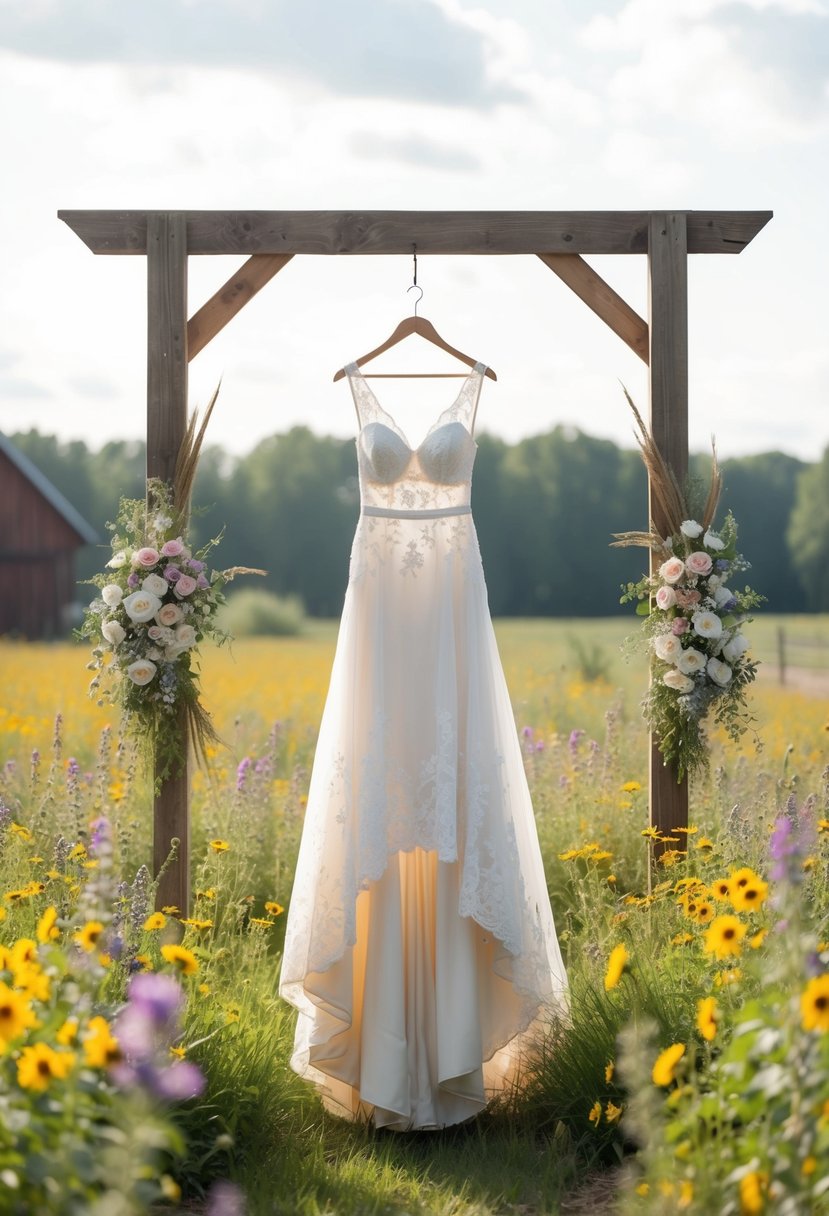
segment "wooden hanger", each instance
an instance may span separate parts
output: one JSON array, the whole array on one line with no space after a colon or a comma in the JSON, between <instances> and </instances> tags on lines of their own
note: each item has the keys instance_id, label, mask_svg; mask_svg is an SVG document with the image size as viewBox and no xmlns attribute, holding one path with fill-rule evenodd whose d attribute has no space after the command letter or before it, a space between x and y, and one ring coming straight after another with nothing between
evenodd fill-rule
<instances>
[{"instance_id":1,"label":"wooden hanger","mask_svg":"<svg viewBox=\"0 0 829 1216\"><path fill-rule=\"evenodd\" d=\"M361 366L383 353L410 335L418 335L445 351L470 367L474 367L478 361L449 345L438 333L430 321L422 317L415 315L406 318L400 322L388 339L379 346L356 360L357 365ZM452 378L463 376L463 373L373 373L377 378ZM484 374L493 380L498 378L492 368L487 367ZM334 382L346 375L344 367L334 374Z\"/></svg>"}]
</instances>

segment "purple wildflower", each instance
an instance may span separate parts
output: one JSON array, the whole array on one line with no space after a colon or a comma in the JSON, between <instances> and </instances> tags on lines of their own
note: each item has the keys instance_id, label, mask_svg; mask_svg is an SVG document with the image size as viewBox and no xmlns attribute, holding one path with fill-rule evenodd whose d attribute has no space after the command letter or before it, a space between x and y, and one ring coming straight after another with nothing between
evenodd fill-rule
<instances>
[{"instance_id":1,"label":"purple wildflower","mask_svg":"<svg viewBox=\"0 0 829 1216\"><path fill-rule=\"evenodd\" d=\"M67 761L67 776L72 777L77 777L80 771L79 763L75 757L69 757Z\"/></svg>"},{"instance_id":2,"label":"purple wildflower","mask_svg":"<svg viewBox=\"0 0 829 1216\"><path fill-rule=\"evenodd\" d=\"M209 1191L206 1210L206 1216L244 1216L245 1212L244 1196L240 1188L230 1180L222 1179L214 1182Z\"/></svg>"},{"instance_id":3,"label":"purple wildflower","mask_svg":"<svg viewBox=\"0 0 829 1216\"><path fill-rule=\"evenodd\" d=\"M198 1096L203 1092L206 1083L205 1078L198 1066L189 1061L179 1060L165 1068L156 1070L151 1087L158 1096L171 1101L181 1101Z\"/></svg>"},{"instance_id":4,"label":"purple wildflower","mask_svg":"<svg viewBox=\"0 0 829 1216\"><path fill-rule=\"evenodd\" d=\"M252 762L250 757L245 756L238 765L237 769L236 792L244 792L246 777Z\"/></svg>"},{"instance_id":5,"label":"purple wildflower","mask_svg":"<svg viewBox=\"0 0 829 1216\"><path fill-rule=\"evenodd\" d=\"M180 986L173 976L161 973L146 972L133 977L129 984L128 993L130 1004L152 1020L158 1026L165 1026L175 1019L184 1004L184 995Z\"/></svg>"},{"instance_id":6,"label":"purple wildflower","mask_svg":"<svg viewBox=\"0 0 829 1216\"><path fill-rule=\"evenodd\" d=\"M793 825L789 817L781 814L776 820L770 843L770 856L773 862L770 873L772 880L776 882L785 880L789 872L788 859L798 853L798 842L795 835Z\"/></svg>"},{"instance_id":7,"label":"purple wildflower","mask_svg":"<svg viewBox=\"0 0 829 1216\"><path fill-rule=\"evenodd\" d=\"M135 571L128 576L127 583L130 588L133 589L137 588L140 584L140 576Z\"/></svg>"},{"instance_id":8,"label":"purple wildflower","mask_svg":"<svg viewBox=\"0 0 829 1216\"><path fill-rule=\"evenodd\" d=\"M582 729L573 729L570 734L568 744L571 754L575 755L578 749L580 740L586 732Z\"/></svg>"},{"instance_id":9,"label":"purple wildflower","mask_svg":"<svg viewBox=\"0 0 829 1216\"><path fill-rule=\"evenodd\" d=\"M532 727L526 724L522 729L522 734L524 738L528 740L532 738L534 732Z\"/></svg>"},{"instance_id":10,"label":"purple wildflower","mask_svg":"<svg viewBox=\"0 0 829 1216\"><path fill-rule=\"evenodd\" d=\"M103 844L108 843L111 835L110 824L106 816L100 816L91 821L90 826L92 830L92 835L90 843L93 850L99 850Z\"/></svg>"},{"instance_id":11,"label":"purple wildflower","mask_svg":"<svg viewBox=\"0 0 829 1216\"><path fill-rule=\"evenodd\" d=\"M545 747L543 739L538 739L535 743L535 752L543 752Z\"/></svg>"}]
</instances>

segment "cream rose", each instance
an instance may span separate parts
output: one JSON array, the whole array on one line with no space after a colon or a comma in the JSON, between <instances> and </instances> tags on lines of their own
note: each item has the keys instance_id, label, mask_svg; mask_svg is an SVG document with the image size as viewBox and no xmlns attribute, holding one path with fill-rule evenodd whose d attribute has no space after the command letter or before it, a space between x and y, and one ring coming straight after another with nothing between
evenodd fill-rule
<instances>
[{"instance_id":1,"label":"cream rose","mask_svg":"<svg viewBox=\"0 0 829 1216\"><path fill-rule=\"evenodd\" d=\"M690 675L703 670L706 665L706 656L700 651L692 647L683 650L677 661L676 665L679 670L686 675Z\"/></svg>"},{"instance_id":2,"label":"cream rose","mask_svg":"<svg viewBox=\"0 0 829 1216\"><path fill-rule=\"evenodd\" d=\"M183 614L181 607L171 603L162 605L157 614L156 619L160 625L167 627L172 627L182 620Z\"/></svg>"},{"instance_id":3,"label":"cream rose","mask_svg":"<svg viewBox=\"0 0 829 1216\"><path fill-rule=\"evenodd\" d=\"M118 551L106 564L106 568L118 569L126 565L128 560L127 553L124 551Z\"/></svg>"},{"instance_id":4,"label":"cream rose","mask_svg":"<svg viewBox=\"0 0 829 1216\"><path fill-rule=\"evenodd\" d=\"M163 577L155 574L150 574L143 580L141 585L143 590L148 591L162 600L169 588L169 585Z\"/></svg>"},{"instance_id":5,"label":"cream rose","mask_svg":"<svg viewBox=\"0 0 829 1216\"><path fill-rule=\"evenodd\" d=\"M704 534L703 541L705 547L714 551L719 551L725 548L725 544L722 540L709 530Z\"/></svg>"},{"instance_id":6,"label":"cream rose","mask_svg":"<svg viewBox=\"0 0 829 1216\"><path fill-rule=\"evenodd\" d=\"M694 520L687 520L682 522L680 529L683 535L691 539L695 539L701 535L703 531L703 526Z\"/></svg>"},{"instance_id":7,"label":"cream rose","mask_svg":"<svg viewBox=\"0 0 829 1216\"><path fill-rule=\"evenodd\" d=\"M728 664L714 657L708 659L707 668L707 672L711 679L717 684L724 687L729 683L732 677L732 669Z\"/></svg>"},{"instance_id":8,"label":"cream rose","mask_svg":"<svg viewBox=\"0 0 829 1216\"><path fill-rule=\"evenodd\" d=\"M691 574L699 576L704 576L711 572L713 562L710 555L702 551L695 551L690 554L685 562L685 567Z\"/></svg>"},{"instance_id":9,"label":"cream rose","mask_svg":"<svg viewBox=\"0 0 829 1216\"><path fill-rule=\"evenodd\" d=\"M671 633L667 633L656 636L654 643L654 650L658 658L667 662L675 662L678 658L682 649L681 643L678 637Z\"/></svg>"},{"instance_id":10,"label":"cream rose","mask_svg":"<svg viewBox=\"0 0 829 1216\"><path fill-rule=\"evenodd\" d=\"M687 693L693 690L694 686L693 680L675 668L673 668L665 673L662 678L664 684L672 689L681 693Z\"/></svg>"},{"instance_id":11,"label":"cream rose","mask_svg":"<svg viewBox=\"0 0 829 1216\"><path fill-rule=\"evenodd\" d=\"M175 630L175 644L185 648L189 648L196 644L196 632L192 625L182 623L177 626Z\"/></svg>"},{"instance_id":12,"label":"cream rose","mask_svg":"<svg viewBox=\"0 0 829 1216\"><path fill-rule=\"evenodd\" d=\"M142 589L134 592L123 601L123 606L128 615L132 620L140 623L148 621L156 615L161 607L161 602L157 596L150 592Z\"/></svg>"},{"instance_id":13,"label":"cream rose","mask_svg":"<svg viewBox=\"0 0 829 1216\"><path fill-rule=\"evenodd\" d=\"M126 674L136 685L143 686L149 683L155 676L157 669L156 664L148 659L140 659L129 665L126 670Z\"/></svg>"},{"instance_id":14,"label":"cream rose","mask_svg":"<svg viewBox=\"0 0 829 1216\"><path fill-rule=\"evenodd\" d=\"M669 586L663 586L658 589L655 598L657 606L662 610L666 610L674 606L677 601L676 593L673 587Z\"/></svg>"},{"instance_id":15,"label":"cream rose","mask_svg":"<svg viewBox=\"0 0 829 1216\"><path fill-rule=\"evenodd\" d=\"M698 635L707 639L715 639L720 637L722 633L722 623L718 615L713 612L703 610L695 613L692 619L692 625L694 630Z\"/></svg>"},{"instance_id":16,"label":"cream rose","mask_svg":"<svg viewBox=\"0 0 829 1216\"><path fill-rule=\"evenodd\" d=\"M101 632L104 638L114 646L124 640L126 633L124 629L118 621L114 619L110 619L103 622L101 628Z\"/></svg>"},{"instance_id":17,"label":"cream rose","mask_svg":"<svg viewBox=\"0 0 829 1216\"><path fill-rule=\"evenodd\" d=\"M117 607L121 602L123 598L123 592L120 586L116 584L107 584L102 588L101 595L105 603L110 607Z\"/></svg>"},{"instance_id":18,"label":"cream rose","mask_svg":"<svg viewBox=\"0 0 829 1216\"><path fill-rule=\"evenodd\" d=\"M673 584L679 581L685 573L685 565L681 558L677 557L672 557L663 563L659 568L659 575L666 583Z\"/></svg>"}]
</instances>

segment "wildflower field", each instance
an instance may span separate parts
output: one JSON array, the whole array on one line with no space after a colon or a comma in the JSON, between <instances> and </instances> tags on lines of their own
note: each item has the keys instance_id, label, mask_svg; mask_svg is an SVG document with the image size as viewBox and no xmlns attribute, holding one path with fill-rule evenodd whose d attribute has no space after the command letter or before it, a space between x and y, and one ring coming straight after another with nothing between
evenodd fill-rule
<instances>
[{"instance_id":1,"label":"wildflower field","mask_svg":"<svg viewBox=\"0 0 829 1216\"><path fill-rule=\"evenodd\" d=\"M649 867L646 739L638 705L646 685L641 659L625 662L620 648L630 623L505 621L496 629L526 759L552 902L571 983L570 1017L547 1028L514 1095L473 1123L444 1132L397 1136L336 1121L288 1068L292 1013L276 996L281 941L315 740L336 638L336 625L314 624L299 638L238 643L205 656L201 689L224 746L212 749L210 773L193 773L193 906L185 919L176 909L155 910L150 872L150 786L108 708L89 701L83 646L0 645L0 1213L110 1216L157 1211L238 1214L512 1216L564 1212L746 1214L829 1213L829 679L778 686L770 663L750 695L764 749L713 736L710 772L692 784L690 827L658 845L659 861ZM775 621L751 627L759 658L773 658ZM827 619L786 621L787 633L827 634Z\"/></svg>"}]
</instances>

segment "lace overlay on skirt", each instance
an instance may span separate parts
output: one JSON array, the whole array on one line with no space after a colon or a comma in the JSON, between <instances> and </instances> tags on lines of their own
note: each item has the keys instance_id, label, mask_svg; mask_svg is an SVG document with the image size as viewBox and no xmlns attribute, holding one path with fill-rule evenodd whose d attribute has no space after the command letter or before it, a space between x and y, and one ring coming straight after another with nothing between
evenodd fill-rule
<instances>
[{"instance_id":1,"label":"lace overlay on skirt","mask_svg":"<svg viewBox=\"0 0 829 1216\"><path fill-rule=\"evenodd\" d=\"M483 370L479 364L418 449L413 451L351 364L348 370L361 424L357 444L363 505L385 510L360 516L352 549L350 573L327 701L318 740L286 933L280 991L299 1011L292 1067L319 1087L328 1105L339 1113L399 1129L444 1126L472 1116L512 1077L523 1036L535 1019L564 1004L566 981L551 912L521 750L492 627L474 523L467 509L475 447L470 430ZM360 443L370 422L390 431L376 430L370 447ZM464 479L445 484L427 479L436 475ZM396 469L394 483L372 481ZM435 451L426 454L425 445L439 431ZM406 507L403 491L408 487L415 499Z\"/></svg>"}]
</instances>

